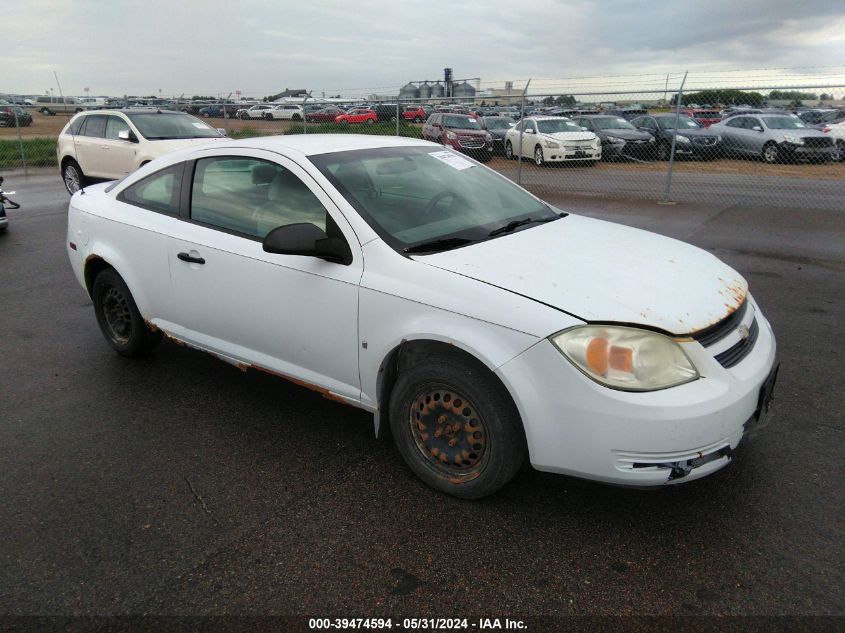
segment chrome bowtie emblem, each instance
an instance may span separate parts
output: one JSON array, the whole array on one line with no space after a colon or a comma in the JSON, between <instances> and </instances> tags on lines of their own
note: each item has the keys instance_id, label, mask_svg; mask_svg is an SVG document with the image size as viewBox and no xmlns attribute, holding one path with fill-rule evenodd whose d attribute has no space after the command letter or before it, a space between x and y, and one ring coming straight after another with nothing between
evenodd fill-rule
<instances>
[{"instance_id":1,"label":"chrome bowtie emblem","mask_svg":"<svg viewBox=\"0 0 845 633\"><path fill-rule=\"evenodd\" d=\"M744 325L740 325L738 329L739 335L742 341L748 338L750 334L749 328L748 327Z\"/></svg>"}]
</instances>

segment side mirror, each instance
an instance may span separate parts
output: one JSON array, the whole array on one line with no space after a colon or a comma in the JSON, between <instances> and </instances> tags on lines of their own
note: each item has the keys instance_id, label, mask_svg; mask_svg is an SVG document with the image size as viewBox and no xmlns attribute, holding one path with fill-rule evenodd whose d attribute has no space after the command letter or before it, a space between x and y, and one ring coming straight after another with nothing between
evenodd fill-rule
<instances>
[{"instance_id":1,"label":"side mirror","mask_svg":"<svg viewBox=\"0 0 845 633\"><path fill-rule=\"evenodd\" d=\"M347 243L343 239L335 237L328 237L324 231L312 223L297 223L278 227L269 232L263 242L263 251L270 253L315 257L331 262L348 265L352 262L352 254Z\"/></svg>"},{"instance_id":2,"label":"side mirror","mask_svg":"<svg viewBox=\"0 0 845 633\"><path fill-rule=\"evenodd\" d=\"M754 126L751 128L755 131L759 132L763 132L763 128L760 126Z\"/></svg>"}]
</instances>

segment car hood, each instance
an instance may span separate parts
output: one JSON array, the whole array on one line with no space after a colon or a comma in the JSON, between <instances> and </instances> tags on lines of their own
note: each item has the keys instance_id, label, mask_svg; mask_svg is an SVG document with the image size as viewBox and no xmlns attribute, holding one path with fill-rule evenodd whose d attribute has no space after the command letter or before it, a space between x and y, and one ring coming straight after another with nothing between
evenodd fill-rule
<instances>
[{"instance_id":1,"label":"car hood","mask_svg":"<svg viewBox=\"0 0 845 633\"><path fill-rule=\"evenodd\" d=\"M654 328L677 335L685 335L711 326L735 311L745 299L749 288L745 279L710 253L674 239L608 222L571 215L564 218L470 246L435 254L413 257L417 261L495 286L561 310L586 321L626 323Z\"/></svg>"},{"instance_id":2,"label":"car hood","mask_svg":"<svg viewBox=\"0 0 845 633\"><path fill-rule=\"evenodd\" d=\"M665 135L673 132L680 135L692 137L708 137L716 135L712 125L710 128L677 128L679 129L665 128L661 130Z\"/></svg>"},{"instance_id":3,"label":"car hood","mask_svg":"<svg viewBox=\"0 0 845 633\"><path fill-rule=\"evenodd\" d=\"M592 140L597 137L591 132L585 132L559 132L551 134L540 134L542 136L554 139L560 141L585 141Z\"/></svg>"},{"instance_id":4,"label":"car hood","mask_svg":"<svg viewBox=\"0 0 845 633\"><path fill-rule=\"evenodd\" d=\"M446 128L445 131L451 131L459 135L464 136L471 136L486 137L486 130L471 129L451 128Z\"/></svg>"},{"instance_id":5,"label":"car hood","mask_svg":"<svg viewBox=\"0 0 845 633\"><path fill-rule=\"evenodd\" d=\"M649 140L653 138L651 134L637 130L619 129L607 129L602 131L603 136L611 136L628 141L639 140Z\"/></svg>"},{"instance_id":6,"label":"car hood","mask_svg":"<svg viewBox=\"0 0 845 633\"><path fill-rule=\"evenodd\" d=\"M155 147L160 149L164 152L170 152L207 143L215 143L232 140L227 137L212 137L210 138L171 139L158 140L149 142L155 143Z\"/></svg>"}]
</instances>

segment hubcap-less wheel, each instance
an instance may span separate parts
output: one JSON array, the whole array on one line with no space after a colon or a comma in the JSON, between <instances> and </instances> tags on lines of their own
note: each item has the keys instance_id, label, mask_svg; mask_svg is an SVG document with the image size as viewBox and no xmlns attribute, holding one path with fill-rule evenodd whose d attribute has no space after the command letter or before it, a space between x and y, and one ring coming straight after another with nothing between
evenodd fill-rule
<instances>
[{"instance_id":1,"label":"hubcap-less wheel","mask_svg":"<svg viewBox=\"0 0 845 633\"><path fill-rule=\"evenodd\" d=\"M74 164L69 164L65 166L63 176L64 182L67 190L71 195L78 191L81 187L81 178L79 172Z\"/></svg>"},{"instance_id":2,"label":"hubcap-less wheel","mask_svg":"<svg viewBox=\"0 0 845 633\"><path fill-rule=\"evenodd\" d=\"M127 299L119 289L110 286L103 297L102 304L102 310L110 334L115 341L120 344L127 344L132 332L132 323L130 307Z\"/></svg>"},{"instance_id":3,"label":"hubcap-less wheel","mask_svg":"<svg viewBox=\"0 0 845 633\"><path fill-rule=\"evenodd\" d=\"M473 405L464 397L454 391L445 389L430 389L419 394L413 402L409 419L413 436L419 451L434 468L449 475L460 475L483 464L485 459L488 434L485 424Z\"/></svg>"},{"instance_id":4,"label":"hubcap-less wheel","mask_svg":"<svg viewBox=\"0 0 845 633\"><path fill-rule=\"evenodd\" d=\"M543 151L541 147L537 146L534 152L534 158L536 166L542 166L544 163Z\"/></svg>"}]
</instances>

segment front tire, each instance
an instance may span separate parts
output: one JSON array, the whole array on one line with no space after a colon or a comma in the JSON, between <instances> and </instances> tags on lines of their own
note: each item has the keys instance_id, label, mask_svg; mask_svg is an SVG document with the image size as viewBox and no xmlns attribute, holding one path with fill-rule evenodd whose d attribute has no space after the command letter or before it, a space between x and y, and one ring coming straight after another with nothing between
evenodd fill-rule
<instances>
[{"instance_id":1,"label":"front tire","mask_svg":"<svg viewBox=\"0 0 845 633\"><path fill-rule=\"evenodd\" d=\"M769 164L774 164L780 161L780 153L778 145L775 143L768 143L763 149L762 153L762 157L765 162Z\"/></svg>"},{"instance_id":2,"label":"front tire","mask_svg":"<svg viewBox=\"0 0 845 633\"><path fill-rule=\"evenodd\" d=\"M517 158L514 153L511 141L507 141L505 149L505 155L508 160L514 160Z\"/></svg>"},{"instance_id":3,"label":"front tire","mask_svg":"<svg viewBox=\"0 0 845 633\"><path fill-rule=\"evenodd\" d=\"M112 269L106 269L97 274L92 287L92 298L98 324L106 340L119 355L130 357L137 357L147 355L158 345L162 338L162 333L148 328L138 310L130 291L118 273Z\"/></svg>"},{"instance_id":4,"label":"front tire","mask_svg":"<svg viewBox=\"0 0 845 633\"><path fill-rule=\"evenodd\" d=\"M541 145L536 145L534 152L534 162L537 167L542 167L545 165L545 161L543 151Z\"/></svg>"},{"instance_id":5,"label":"front tire","mask_svg":"<svg viewBox=\"0 0 845 633\"><path fill-rule=\"evenodd\" d=\"M671 153L671 145L665 141L662 141L658 143L656 152L658 160L663 161L668 161L670 157Z\"/></svg>"},{"instance_id":6,"label":"front tire","mask_svg":"<svg viewBox=\"0 0 845 633\"><path fill-rule=\"evenodd\" d=\"M86 185L86 179L78 163L72 159L68 159L65 163L62 169L62 176L66 189L71 196Z\"/></svg>"},{"instance_id":7,"label":"front tire","mask_svg":"<svg viewBox=\"0 0 845 633\"><path fill-rule=\"evenodd\" d=\"M494 493L511 480L524 462L527 451L522 425L516 408L502 384L483 366L455 357L429 357L401 371L392 391L389 410L391 431L401 455L414 473L430 486L442 492L465 499L477 499Z\"/></svg>"}]
</instances>

